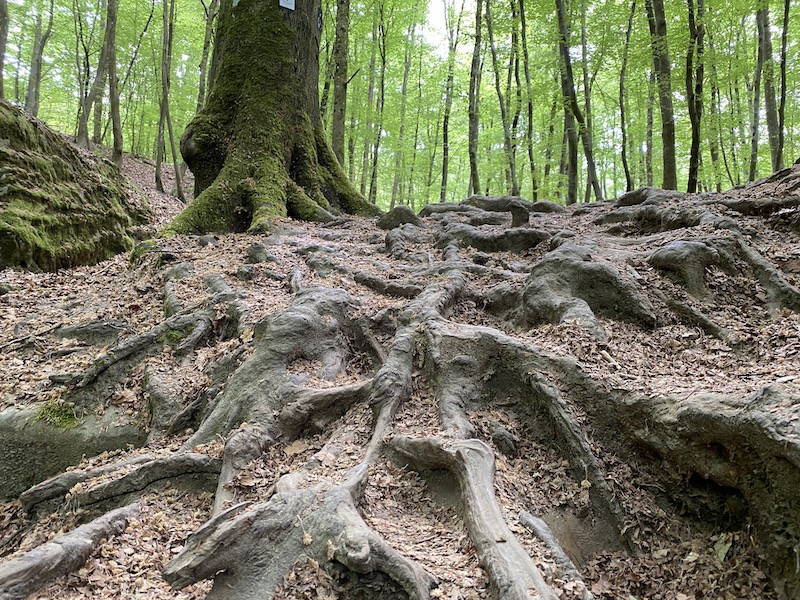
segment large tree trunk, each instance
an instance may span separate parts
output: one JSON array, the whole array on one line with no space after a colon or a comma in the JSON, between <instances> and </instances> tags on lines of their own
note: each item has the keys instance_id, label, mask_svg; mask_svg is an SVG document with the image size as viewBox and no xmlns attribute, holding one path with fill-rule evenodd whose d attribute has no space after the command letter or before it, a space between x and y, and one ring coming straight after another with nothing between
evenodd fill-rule
<instances>
[{"instance_id":1,"label":"large tree trunk","mask_svg":"<svg viewBox=\"0 0 800 600\"><path fill-rule=\"evenodd\" d=\"M227 1L221 3L215 52L219 62L206 105L190 123L181 140L181 153L195 176L197 198L166 228L170 233L235 230L256 230L268 227L274 218L287 215L309 220L331 220L333 211L374 215L377 209L368 205L347 180L327 142L320 121L318 83L320 24L320 1L297 3L297 11L280 8L277 3L253 0Z\"/></svg>"}]
</instances>

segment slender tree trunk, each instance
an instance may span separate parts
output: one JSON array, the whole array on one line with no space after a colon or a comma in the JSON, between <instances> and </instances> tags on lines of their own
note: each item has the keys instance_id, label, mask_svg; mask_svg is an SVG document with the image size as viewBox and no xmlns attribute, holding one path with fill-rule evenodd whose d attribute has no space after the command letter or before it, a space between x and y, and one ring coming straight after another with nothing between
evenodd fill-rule
<instances>
[{"instance_id":1,"label":"slender tree trunk","mask_svg":"<svg viewBox=\"0 0 800 600\"><path fill-rule=\"evenodd\" d=\"M475 40L473 50L470 74L469 92L468 127L468 145L470 168L470 183L469 187L471 193L480 193L480 187L478 163L479 113L480 85L482 74L482 22L483 0L476 0L475 25Z\"/></svg>"},{"instance_id":2,"label":"slender tree trunk","mask_svg":"<svg viewBox=\"0 0 800 600\"><path fill-rule=\"evenodd\" d=\"M332 51L329 43L326 43L325 52L325 59L323 71L324 75L324 79L323 88L320 101L320 109L322 121L325 127L327 127L328 121L328 108L331 103L329 101L334 74Z\"/></svg>"},{"instance_id":3,"label":"slender tree trunk","mask_svg":"<svg viewBox=\"0 0 800 600\"><path fill-rule=\"evenodd\" d=\"M545 151L545 163L543 177L548 189L552 189L549 182L550 174L552 168L556 117L559 105L563 103L563 99L561 90L553 94L553 99L550 110L548 122L548 130ZM555 79L555 84L559 86L559 79L557 75Z\"/></svg>"},{"instance_id":4,"label":"slender tree trunk","mask_svg":"<svg viewBox=\"0 0 800 600\"><path fill-rule=\"evenodd\" d=\"M7 0L0 0L0 99L5 99L4 82L4 65L7 42L8 30L8 13Z\"/></svg>"},{"instance_id":5,"label":"slender tree trunk","mask_svg":"<svg viewBox=\"0 0 800 600\"><path fill-rule=\"evenodd\" d=\"M667 189L677 189L677 175L675 145L675 128L671 81L671 70L668 51L666 18L663 0L645 0L651 37L651 46L657 83L662 124L663 166L663 179L662 188Z\"/></svg>"},{"instance_id":6,"label":"slender tree trunk","mask_svg":"<svg viewBox=\"0 0 800 600\"><path fill-rule=\"evenodd\" d=\"M203 46L199 68L199 83L196 110L199 111L204 104L206 91L209 53L214 32L214 25L217 13L219 0L211 0L210 5L203 4L205 15L205 26Z\"/></svg>"},{"instance_id":7,"label":"slender tree trunk","mask_svg":"<svg viewBox=\"0 0 800 600\"><path fill-rule=\"evenodd\" d=\"M379 150L383 131L385 100L385 84L387 60L387 48L388 26L391 16L392 8L388 17L385 13L385 4L382 3L379 8L379 41L378 48L381 61L379 77L379 90L376 107L377 119L375 126L375 137L373 147L371 173L368 201L374 205L377 201L377 192L379 157Z\"/></svg>"},{"instance_id":8,"label":"slender tree trunk","mask_svg":"<svg viewBox=\"0 0 800 600\"><path fill-rule=\"evenodd\" d=\"M332 149L340 164L344 166L344 150L347 93L348 75L349 31L350 0L337 0L337 11L336 16L335 39L333 49L334 75L333 106L333 115L331 135Z\"/></svg>"},{"instance_id":9,"label":"slender tree trunk","mask_svg":"<svg viewBox=\"0 0 800 600\"><path fill-rule=\"evenodd\" d=\"M372 110L374 99L375 90L376 66L378 42L378 16L379 10L374 9L373 13L371 53L369 72L370 74L367 95L367 115L365 121L365 128L364 143L362 157L362 167L360 185L360 192L362 196L366 194L366 186L369 175L369 161L371 145L372 117ZM380 0L382 6L383 0Z\"/></svg>"},{"instance_id":10,"label":"slender tree trunk","mask_svg":"<svg viewBox=\"0 0 800 600\"><path fill-rule=\"evenodd\" d=\"M410 71L412 60L412 52L415 39L416 23L412 23L407 31L406 38L407 41L405 50L403 83L401 89L401 105L400 122L397 146L395 152L395 173L392 187L391 208L393 208L397 202L403 176L405 149L404 145L407 98L406 99Z\"/></svg>"},{"instance_id":11,"label":"slender tree trunk","mask_svg":"<svg viewBox=\"0 0 800 600\"><path fill-rule=\"evenodd\" d=\"M704 71L703 59L704 43L704 0L697 0L697 8L695 13L694 0L687 0L689 33L689 44L686 61L686 79L687 101L691 126L691 145L687 192L693 193L698 191L698 182L701 156L700 152L703 103L702 99Z\"/></svg>"},{"instance_id":12,"label":"slender tree trunk","mask_svg":"<svg viewBox=\"0 0 800 600\"><path fill-rule=\"evenodd\" d=\"M646 178L646 186L653 186L654 179L653 172L653 149L654 127L654 112L655 96L654 91L656 83L655 71L651 71L649 76L648 95L647 113L646 120L647 127L646 132L645 166Z\"/></svg>"},{"instance_id":13,"label":"slender tree trunk","mask_svg":"<svg viewBox=\"0 0 800 600\"><path fill-rule=\"evenodd\" d=\"M710 64L711 74L710 80L711 88L711 100L710 104L711 122L711 131L708 136L710 153L714 175L715 188L717 192L721 192L722 170L720 155L721 146L724 154L724 147L722 137L722 124L721 120L719 80L716 63L713 60ZM712 55L714 54L713 39L710 32L707 32L709 48ZM727 160L725 160L725 166L727 169ZM734 182L731 178L731 186ZM728 169L728 174L730 177L730 172Z\"/></svg>"},{"instance_id":14,"label":"slender tree trunk","mask_svg":"<svg viewBox=\"0 0 800 600\"><path fill-rule=\"evenodd\" d=\"M750 138L751 146L748 181L755 181L757 174L759 135L760 113L760 99L761 81L763 66L765 61L764 52L764 45L760 43L758 45L756 67L754 76L752 96L752 111L751 134ZM761 25L759 25L759 38L760 34Z\"/></svg>"},{"instance_id":15,"label":"slender tree trunk","mask_svg":"<svg viewBox=\"0 0 800 600\"><path fill-rule=\"evenodd\" d=\"M780 75L781 82L780 101L778 112L779 121L778 126L778 164L783 165L783 159L785 140L785 114L787 94L787 61L788 35L790 11L790 0L784 0L783 22L781 40Z\"/></svg>"},{"instance_id":16,"label":"slender tree trunk","mask_svg":"<svg viewBox=\"0 0 800 600\"><path fill-rule=\"evenodd\" d=\"M622 139L621 156L626 182L626 191L633 191L635 183L629 167L627 155L627 140L628 142L626 115L625 110L625 79L628 60L628 54L633 23L633 19L635 14L636 0L632 0L631 5L623 49L622 63L620 71L619 86L619 100L621 132Z\"/></svg>"},{"instance_id":17,"label":"slender tree trunk","mask_svg":"<svg viewBox=\"0 0 800 600\"><path fill-rule=\"evenodd\" d=\"M450 149L449 138L449 121L453 102L455 58L460 39L460 29L464 8L464 0L462 0L461 8L456 16L451 13L451 6L446 3L445 8L449 41L448 48L448 69L445 90L442 132L442 174L439 199L442 203L446 201L449 168ZM455 24L453 21L455 16Z\"/></svg>"},{"instance_id":18,"label":"slender tree trunk","mask_svg":"<svg viewBox=\"0 0 800 600\"><path fill-rule=\"evenodd\" d=\"M583 136L585 137L584 144L590 148L592 164L594 165L593 118L591 96L592 79L589 74L589 56L588 41L586 19L588 11L587 0L583 0L581 12L581 61L583 82L584 100L584 114L585 122ZM587 185L585 189L584 198L584 202L589 202L592 188L594 188L597 195L597 199L601 201L604 196L602 188L599 184L599 180L596 174L596 166L594 166L595 175L593 176L598 185Z\"/></svg>"},{"instance_id":19,"label":"slender tree trunk","mask_svg":"<svg viewBox=\"0 0 800 600\"><path fill-rule=\"evenodd\" d=\"M773 50L771 37L769 13L769 5L765 2L757 12L756 19L758 29L759 45L761 49L762 61L762 75L765 109L770 150L772 171L777 171L781 169L782 165L779 155L779 124L775 85L774 60L772 54Z\"/></svg>"},{"instance_id":20,"label":"slender tree trunk","mask_svg":"<svg viewBox=\"0 0 800 600\"><path fill-rule=\"evenodd\" d=\"M54 18L54 1L50 0L49 11L48 24L44 31L42 31L41 15L37 15L37 19L35 29L35 36L32 54L25 105L25 111L34 116L38 115L40 96L41 83L44 49L52 33L53 22Z\"/></svg>"},{"instance_id":21,"label":"slender tree trunk","mask_svg":"<svg viewBox=\"0 0 800 600\"><path fill-rule=\"evenodd\" d=\"M526 140L531 176L531 189L532 199L535 203L538 199L538 186L535 156L533 142L533 92L530 71L530 59L527 40L527 26L525 8L525 0L519 0L519 4L524 71L526 83L527 101L526 105L527 109Z\"/></svg>"},{"instance_id":22,"label":"slender tree trunk","mask_svg":"<svg viewBox=\"0 0 800 600\"><path fill-rule=\"evenodd\" d=\"M506 106L501 87L500 74L498 64L496 46L494 42L494 36L491 18L490 4L490 0L487 0L485 14L487 31L492 58L493 68L495 79L495 85L500 106L502 126L503 127L505 151L511 182L510 194L515 196L519 195L519 187L517 179L515 162L511 137L510 126Z\"/></svg>"},{"instance_id":23,"label":"slender tree trunk","mask_svg":"<svg viewBox=\"0 0 800 600\"><path fill-rule=\"evenodd\" d=\"M578 133L583 144L587 165L587 185L592 187L597 201L602 201L603 197L597 176L590 136L586 121L578 103L575 87L571 59L569 52L569 27L567 21L566 7L563 0L556 0L556 8L560 34L559 42L562 66L562 87L567 105L567 110L571 111L578 128ZM577 175L577 152L575 152L575 165L571 168ZM572 187L568 186L569 192L572 193ZM570 160L574 157L570 150ZM577 202L577 195L573 198Z\"/></svg>"},{"instance_id":24,"label":"slender tree trunk","mask_svg":"<svg viewBox=\"0 0 800 600\"><path fill-rule=\"evenodd\" d=\"M175 0L169 0L169 4L164 0L162 20L163 29L162 42L162 59L161 68L162 90L159 125L156 167L156 184L159 191L164 192L163 183L161 177L161 166L163 161L165 149L165 124L168 133L175 177L175 185L177 196L180 200L185 201L182 189L180 172L178 162L178 155L169 107L169 94L171 82L171 63L174 25L175 19Z\"/></svg>"},{"instance_id":25,"label":"slender tree trunk","mask_svg":"<svg viewBox=\"0 0 800 600\"><path fill-rule=\"evenodd\" d=\"M90 54L82 30L82 19L79 14L77 20L80 30L79 38L83 47L83 64L79 68L79 73L83 74L85 82L82 86L82 93L79 109L76 142L80 147L89 148L89 132L88 125L93 106L104 91L105 71L108 60L108 46L106 42L106 20L107 5L104 0L102 5L105 10L101 15L100 28L103 33L95 78L87 90L90 67L89 62Z\"/></svg>"},{"instance_id":26,"label":"slender tree trunk","mask_svg":"<svg viewBox=\"0 0 800 600\"><path fill-rule=\"evenodd\" d=\"M120 112L120 107L116 58L116 35L118 4L118 0L108 0L107 13L107 30L106 34L109 48L108 64L109 98L113 136L113 143L112 160L118 167L122 167L123 155L123 142Z\"/></svg>"}]
</instances>

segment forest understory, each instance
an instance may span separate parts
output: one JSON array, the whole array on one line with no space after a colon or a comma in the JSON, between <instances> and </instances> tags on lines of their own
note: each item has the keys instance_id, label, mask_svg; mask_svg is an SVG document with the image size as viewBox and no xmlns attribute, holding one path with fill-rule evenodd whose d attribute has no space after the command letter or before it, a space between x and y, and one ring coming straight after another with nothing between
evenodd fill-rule
<instances>
[{"instance_id":1,"label":"forest understory","mask_svg":"<svg viewBox=\"0 0 800 600\"><path fill-rule=\"evenodd\" d=\"M743 189L691 195L644 188L610 202L564 206L509 198L473 198L459 204L429 205L417 216L402 208L379 220L346 217L324 225L282 220L269 235L226 234L146 240L132 252L92 266L51 273L0 272L0 528L0 598L447 598L739 599L800 598L800 360L800 166ZM183 208L170 196L147 192L156 217L152 234ZM149 166L127 158L126 172L144 188L150 177Z\"/></svg>"}]
</instances>

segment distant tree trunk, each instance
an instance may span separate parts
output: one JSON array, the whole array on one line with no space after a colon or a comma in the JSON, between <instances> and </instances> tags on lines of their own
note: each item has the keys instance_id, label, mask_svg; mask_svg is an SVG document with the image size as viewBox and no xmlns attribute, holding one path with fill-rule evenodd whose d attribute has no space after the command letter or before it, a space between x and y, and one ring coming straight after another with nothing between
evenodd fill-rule
<instances>
[{"instance_id":1,"label":"distant tree trunk","mask_svg":"<svg viewBox=\"0 0 800 600\"><path fill-rule=\"evenodd\" d=\"M527 28L525 8L525 0L519 0L519 4L524 71L526 83L527 101L527 113L526 140L531 176L531 189L532 199L534 202L538 200L538 184L536 170L536 165L533 142L533 92L530 71L530 60L527 39Z\"/></svg>"},{"instance_id":2,"label":"distant tree trunk","mask_svg":"<svg viewBox=\"0 0 800 600\"><path fill-rule=\"evenodd\" d=\"M203 48L201 54L201 60L199 64L199 83L197 101L197 112L201 109L204 103L207 83L207 77L209 53L214 31L214 25L216 17L219 0L212 0L208 6L203 2L203 6L205 14L205 26Z\"/></svg>"},{"instance_id":3,"label":"distant tree trunk","mask_svg":"<svg viewBox=\"0 0 800 600\"><path fill-rule=\"evenodd\" d=\"M565 199L565 204L570 205L577 203L578 175L578 135L576 129L574 114L570 108L567 98L569 93L569 86L562 60L561 83L564 106L564 139L562 145L562 152L559 173L567 175L567 191Z\"/></svg>"},{"instance_id":4,"label":"distant tree trunk","mask_svg":"<svg viewBox=\"0 0 800 600\"><path fill-rule=\"evenodd\" d=\"M84 87L79 108L78 123L76 138L76 142L80 147L89 148L89 131L88 124L94 103L103 95L105 75L109 49L106 40L106 20L107 4L103 1L105 12L101 13L100 29L103 33L99 58L94 79L88 90ZM83 47L83 59L84 63L79 69L79 73L82 73L88 84L90 54L86 43L83 39L82 29L79 36ZM79 15L78 22L82 24L82 19Z\"/></svg>"},{"instance_id":5,"label":"distant tree trunk","mask_svg":"<svg viewBox=\"0 0 800 600\"><path fill-rule=\"evenodd\" d=\"M780 76L781 80L780 102L778 110L779 123L778 124L778 164L783 165L783 158L785 139L785 115L787 91L787 60L788 38L790 7L791 0L784 0L783 24L781 38ZM2 69L0 64L0 72Z\"/></svg>"},{"instance_id":6,"label":"distant tree trunk","mask_svg":"<svg viewBox=\"0 0 800 600\"><path fill-rule=\"evenodd\" d=\"M123 144L118 83L116 59L116 44L115 37L117 24L118 0L108 0L107 17L107 36L109 49L108 64L109 96L113 136L113 143L112 160L118 167L122 167L123 155Z\"/></svg>"},{"instance_id":7,"label":"distant tree trunk","mask_svg":"<svg viewBox=\"0 0 800 600\"><path fill-rule=\"evenodd\" d=\"M96 97L93 108L93 119L92 136L91 141L95 144L99 144L102 142L103 134L103 95L101 94ZM107 79L107 70L104 70L102 81L100 83L101 89L105 90Z\"/></svg>"},{"instance_id":8,"label":"distant tree trunk","mask_svg":"<svg viewBox=\"0 0 800 600\"><path fill-rule=\"evenodd\" d=\"M179 157L175 141L169 105L169 96L171 76L171 62L175 15L175 0L164 0L162 18L162 57L161 68L162 90L157 147L156 172L156 186L159 191L165 192L161 175L161 170L165 149L165 124L168 133L173 164L177 196L180 200L185 201L182 189L180 172L178 163Z\"/></svg>"},{"instance_id":9,"label":"distant tree trunk","mask_svg":"<svg viewBox=\"0 0 800 600\"><path fill-rule=\"evenodd\" d=\"M721 192L722 170L720 155L720 149L722 149L724 165L727 169L727 160L724 154L725 150L722 138L722 124L721 120L719 80L716 64L712 61L710 64L711 74L710 80L711 88L711 101L710 105L711 121L711 132L708 136L710 154L714 171L715 187L717 192ZM713 39L709 31L707 32L709 47L713 55ZM730 171L728 168L728 174L730 178ZM733 185L733 179L731 178L731 185Z\"/></svg>"},{"instance_id":10,"label":"distant tree trunk","mask_svg":"<svg viewBox=\"0 0 800 600\"><path fill-rule=\"evenodd\" d=\"M508 192L512 195L519 195L519 187L516 173L516 169L508 113L502 91L497 56L497 50L494 41L494 36L491 18L490 4L490 0L487 0L485 14L487 31L492 58L496 90L500 106L501 118L504 136L504 142L506 158L510 176L511 186Z\"/></svg>"},{"instance_id":11,"label":"distant tree trunk","mask_svg":"<svg viewBox=\"0 0 800 600\"><path fill-rule=\"evenodd\" d=\"M453 103L455 59L460 36L460 29L464 8L464 0L463 1L454 24L453 19L455 15L451 14L450 7L447 3L445 8L448 34L448 68L445 88L442 133L442 174L439 199L442 203L446 201L450 155L449 132L449 121Z\"/></svg>"},{"instance_id":12,"label":"distant tree trunk","mask_svg":"<svg viewBox=\"0 0 800 600\"><path fill-rule=\"evenodd\" d=\"M698 191L698 182L701 154L700 146L701 140L701 126L703 106L702 100L704 71L703 59L704 45L704 0L697 0L697 9L695 14L694 0L687 0L689 35L689 44L686 61L686 80L687 100L691 129L691 147L687 188L687 192L693 193Z\"/></svg>"},{"instance_id":13,"label":"distant tree trunk","mask_svg":"<svg viewBox=\"0 0 800 600\"><path fill-rule=\"evenodd\" d=\"M330 104L329 98L333 81L333 63L331 46L329 42L326 42L325 49L325 59L323 71L324 75L324 79L323 88L320 101L320 109L323 126L328 127L328 108Z\"/></svg>"},{"instance_id":14,"label":"distant tree trunk","mask_svg":"<svg viewBox=\"0 0 800 600\"><path fill-rule=\"evenodd\" d=\"M562 93L559 91L553 94L553 99L550 110L548 122L548 130L545 151L545 161L543 177L545 184L549 187L549 179L552 168L555 133L555 129L556 117L559 105L563 103ZM558 85L559 81L558 75L555 79L555 84Z\"/></svg>"},{"instance_id":15,"label":"distant tree trunk","mask_svg":"<svg viewBox=\"0 0 800 600\"><path fill-rule=\"evenodd\" d=\"M7 44L8 26L8 15L7 0L0 0L0 99L5 99L4 84L4 62Z\"/></svg>"},{"instance_id":16,"label":"distant tree trunk","mask_svg":"<svg viewBox=\"0 0 800 600\"><path fill-rule=\"evenodd\" d=\"M779 171L782 167L782 163L778 152L779 148L779 124L775 85L775 74L769 15L769 4L765 2L757 12L756 19L758 30L759 44L763 58L762 67L762 76L766 117L770 150L772 171Z\"/></svg>"},{"instance_id":17,"label":"distant tree trunk","mask_svg":"<svg viewBox=\"0 0 800 600\"><path fill-rule=\"evenodd\" d=\"M372 117L372 110L374 99L375 90L376 66L378 41L378 10L373 10L373 16L371 46L371 53L369 67L369 80L367 94L367 115L365 121L365 131L362 158L362 166L360 184L360 192L362 196L366 194L367 189L366 186L369 175L369 161L371 145ZM382 5L383 0L380 0Z\"/></svg>"},{"instance_id":18,"label":"distant tree trunk","mask_svg":"<svg viewBox=\"0 0 800 600\"><path fill-rule=\"evenodd\" d=\"M751 133L750 137L751 147L748 177L748 181L755 181L757 174L759 135L760 113L760 99L761 81L763 66L765 61L763 44L759 43L758 46L756 67L753 81L752 100L752 110ZM760 34L761 25L759 25L759 38Z\"/></svg>"},{"instance_id":19,"label":"distant tree trunk","mask_svg":"<svg viewBox=\"0 0 800 600\"><path fill-rule=\"evenodd\" d=\"M470 193L480 193L480 185L478 165L479 110L480 88L482 73L482 22L483 0L476 0L475 25L475 40L473 50L470 74L469 93L468 126L468 145L470 168Z\"/></svg>"},{"instance_id":20,"label":"distant tree trunk","mask_svg":"<svg viewBox=\"0 0 800 600\"><path fill-rule=\"evenodd\" d=\"M653 186L654 177L653 174L653 144L654 122L654 109L655 99L654 90L656 81L655 72L651 71L648 81L648 98L646 122L645 161L646 185Z\"/></svg>"},{"instance_id":21,"label":"distant tree trunk","mask_svg":"<svg viewBox=\"0 0 800 600\"><path fill-rule=\"evenodd\" d=\"M37 14L35 29L35 36L32 54L25 105L25 111L34 116L38 115L40 95L43 60L44 49L52 33L53 22L54 18L54 0L50 0L48 23L46 30L42 31L41 15Z\"/></svg>"},{"instance_id":22,"label":"distant tree trunk","mask_svg":"<svg viewBox=\"0 0 800 600\"><path fill-rule=\"evenodd\" d=\"M387 47L388 27L393 7L387 19L385 3L381 3L379 9L379 38L378 49L381 61L380 65L378 97L376 106L377 118L375 125L375 137L372 147L372 163L368 201L374 205L377 201L377 192L379 157L379 150L383 132L385 101L385 87L387 59Z\"/></svg>"},{"instance_id":23,"label":"distant tree trunk","mask_svg":"<svg viewBox=\"0 0 800 600\"><path fill-rule=\"evenodd\" d=\"M571 58L569 52L569 28L564 0L555 0L560 36L559 43L563 70L562 83L567 109L571 112L578 127L578 133L583 144L587 165L587 185L592 187L597 201L602 201L603 197L596 171L591 140L586 121L578 103L573 74ZM575 193L574 200L577 201L577 150L574 155L575 165L569 168L575 171ZM570 150L570 160L573 160L573 152ZM568 191L572 192L571 185Z\"/></svg>"},{"instance_id":24,"label":"distant tree trunk","mask_svg":"<svg viewBox=\"0 0 800 600\"><path fill-rule=\"evenodd\" d=\"M663 179L662 188L667 189L677 189L677 175L675 145L675 127L672 96L671 79L671 70L668 51L666 18L663 0L646 0L645 2L651 36L651 46L657 83L662 123L663 169Z\"/></svg>"},{"instance_id":25,"label":"distant tree trunk","mask_svg":"<svg viewBox=\"0 0 800 600\"><path fill-rule=\"evenodd\" d=\"M408 83L412 59L412 52L414 44L416 27L416 23L412 23L407 31L406 38L407 41L405 50L403 83L401 89L401 96L400 123L397 143L397 147L395 151L395 173L392 187L391 206L393 209L397 201L400 191L404 167L405 147L404 149L407 100L407 93Z\"/></svg>"},{"instance_id":26,"label":"distant tree trunk","mask_svg":"<svg viewBox=\"0 0 800 600\"><path fill-rule=\"evenodd\" d=\"M628 53L636 5L636 0L632 0L631 5L623 49L622 63L620 71L619 86L619 103L620 109L621 139L621 158L625 175L626 183L626 191L632 191L635 184L629 167L627 155L627 126L625 108L625 80L628 58Z\"/></svg>"},{"instance_id":27,"label":"distant tree trunk","mask_svg":"<svg viewBox=\"0 0 800 600\"><path fill-rule=\"evenodd\" d=\"M348 78L349 26L350 0L337 0L337 7L335 33L335 39L333 49L334 75L333 106L333 114L331 134L332 149L339 163L344 167L344 158L346 107Z\"/></svg>"}]
</instances>

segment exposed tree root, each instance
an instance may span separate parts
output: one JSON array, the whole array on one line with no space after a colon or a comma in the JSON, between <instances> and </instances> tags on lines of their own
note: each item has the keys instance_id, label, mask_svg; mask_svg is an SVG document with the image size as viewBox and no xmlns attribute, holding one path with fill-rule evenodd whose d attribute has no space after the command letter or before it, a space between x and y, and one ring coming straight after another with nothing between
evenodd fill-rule
<instances>
[{"instance_id":1,"label":"exposed tree root","mask_svg":"<svg viewBox=\"0 0 800 600\"><path fill-rule=\"evenodd\" d=\"M127 527L129 519L138 515L139 507L137 502L109 512L84 525L62 536L44 544L19 557L0 563L0 596L5 600L23 600L36 591L57 577L73 572L82 566L103 539L119 534Z\"/></svg>"},{"instance_id":2,"label":"exposed tree root","mask_svg":"<svg viewBox=\"0 0 800 600\"><path fill-rule=\"evenodd\" d=\"M40 483L21 495L18 511L38 519L52 509L104 511L167 485L215 491L212 516L173 556L163 575L176 590L205 579L214 579L209 599L285 598L297 564L314 564L355 586L365 599L381 597L364 574L382 573L411 599L457 597L463 587L441 575L464 566L454 557L443 572L417 548L388 536L373 511L395 506L399 528L422 522L417 513L407 521L385 486L399 463L424 475L426 500L462 523L451 556L466 557L481 574L462 586L478 598L572 598L653 597L659 581L648 587L648 567L677 578L694 568L685 544L701 540L721 571L742 570L744 548L720 550L736 530L760 542L772 580L754 587L763 598L797 598L800 527L795 499L800 483L800 446L797 441L796 334L779 325L778 316L795 324L800 305L793 255L775 253L776 238L759 219L768 214L770 222L799 205L789 198L753 204L643 188L614 203L563 208L509 197L473 197L460 204L430 205L417 217L400 208L384 221L385 232L359 221L334 220L324 228L290 228L266 240L237 245L240 263L199 273L201 259L158 269L156 312L164 311L163 321L111 348L73 380L66 394L88 394L124 381L123 400L149 415L149 453L83 466ZM32 564L8 561L0 567L34 590L52 577ZM83 561L125 512L111 512L81 554ZM583 553L556 519L563 516L593 539ZM281 300L263 313L248 292L265 287ZM163 349L174 367L191 374L181 379L154 359ZM611 581L621 565L642 565L634 578ZM164 452L156 445L187 427L195 429ZM772 330L785 341L777 350L765 341ZM658 563L667 551L676 555L676 568ZM419 511L420 496L403 504L403 512ZM763 185L791 185L791 172ZM683 592L714 597L714 591L676 587ZM712 393L727 374L730 393ZM186 293L186 278L194 278L195 298ZM687 385L670 389L671 378ZM632 340L650 344L641 352ZM56 567L52 576L75 569Z\"/></svg>"},{"instance_id":3,"label":"exposed tree root","mask_svg":"<svg viewBox=\"0 0 800 600\"><path fill-rule=\"evenodd\" d=\"M547 584L528 554L520 545L503 518L493 491L494 457L491 449L479 440L454 441L445 443L435 439L413 439L398 435L389 443L392 450L418 470L437 469L448 469L458 480L464 505L464 516L469 533L476 547L481 564L489 575L496 596L501 600L528 599L532 591L541 598L555 600L559 596Z\"/></svg>"}]
</instances>

